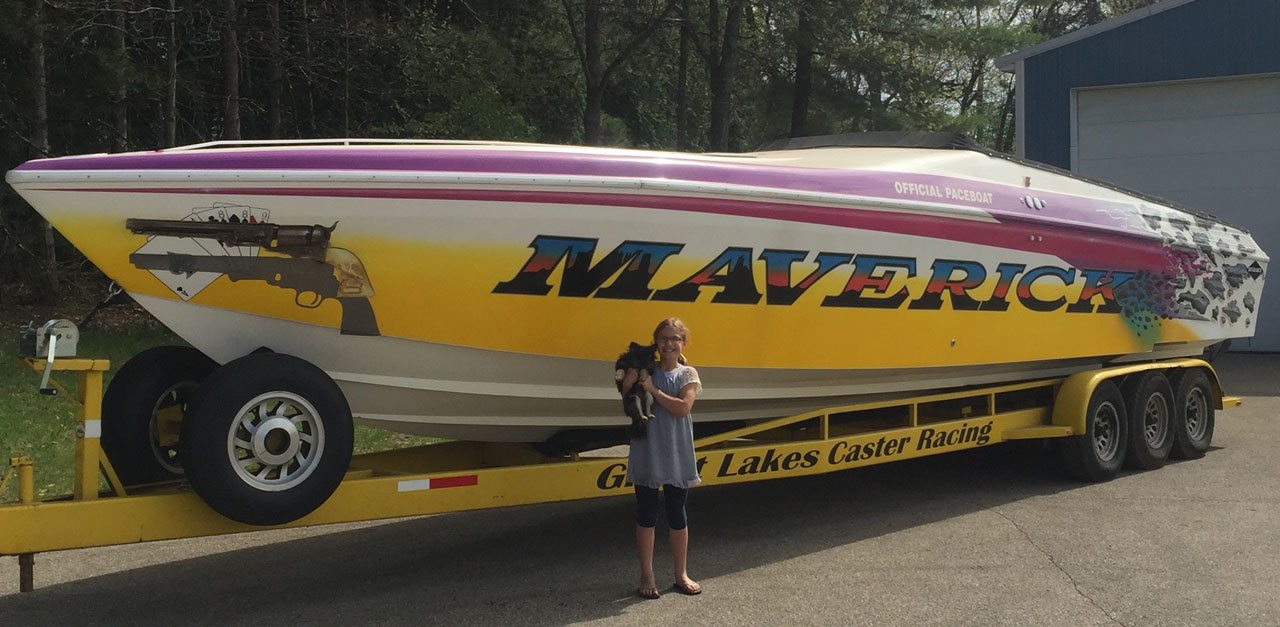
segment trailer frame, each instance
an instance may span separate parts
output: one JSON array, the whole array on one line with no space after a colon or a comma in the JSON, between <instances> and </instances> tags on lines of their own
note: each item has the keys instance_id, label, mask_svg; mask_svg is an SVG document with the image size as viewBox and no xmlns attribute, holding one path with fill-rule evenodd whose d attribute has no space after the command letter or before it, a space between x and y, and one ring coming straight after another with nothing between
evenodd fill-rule
<instances>
[{"instance_id":1,"label":"trailer frame","mask_svg":"<svg viewBox=\"0 0 1280 627\"><path fill-rule=\"evenodd\" d=\"M0 505L0 555L19 555L20 590L32 590L34 553L42 552L483 509L627 494L626 456L581 454L551 458L524 444L453 441L355 456L341 485L318 510L287 524L263 527L234 522L214 512L182 481L127 487L121 484L100 446L102 380L110 363L102 359L54 359L53 370L78 372L79 378L74 485L72 495L34 499L34 461L13 457L1 485L18 475L20 501ZM1152 370L1204 369L1209 375L1216 409L1238 406L1241 399L1225 395L1213 367L1203 360L1187 358L1100 368L1067 376L991 386L982 386L833 407L753 423L744 427L697 439L694 444L703 486L819 474L993 445L1007 441L1078 436L1087 434L1086 407L1100 382ZM17 365L42 370L47 362L23 357ZM111 488L99 491L99 472Z\"/></svg>"}]
</instances>

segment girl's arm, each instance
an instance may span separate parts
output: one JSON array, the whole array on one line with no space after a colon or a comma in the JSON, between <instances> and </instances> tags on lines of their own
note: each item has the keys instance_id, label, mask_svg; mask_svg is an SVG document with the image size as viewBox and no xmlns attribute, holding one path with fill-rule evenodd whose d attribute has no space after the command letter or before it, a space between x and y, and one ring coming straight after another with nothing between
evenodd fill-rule
<instances>
[{"instance_id":1,"label":"girl's arm","mask_svg":"<svg viewBox=\"0 0 1280 627\"><path fill-rule=\"evenodd\" d=\"M694 381L687 384L681 388L678 398L667 394L654 385L651 377L646 379L642 384L645 391L649 392L658 403L674 416L679 417L684 417L689 415L696 399L698 383Z\"/></svg>"}]
</instances>

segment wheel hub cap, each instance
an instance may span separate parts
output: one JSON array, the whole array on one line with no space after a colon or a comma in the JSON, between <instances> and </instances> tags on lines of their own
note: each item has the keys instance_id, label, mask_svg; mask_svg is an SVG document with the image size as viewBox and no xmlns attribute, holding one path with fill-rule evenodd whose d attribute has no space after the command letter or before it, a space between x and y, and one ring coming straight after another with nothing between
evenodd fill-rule
<instances>
[{"instance_id":1,"label":"wheel hub cap","mask_svg":"<svg viewBox=\"0 0 1280 627\"><path fill-rule=\"evenodd\" d=\"M1148 444L1154 448L1159 448L1164 442L1167 436L1168 428L1168 408L1164 397L1158 394L1151 396L1147 401L1144 413L1144 436Z\"/></svg>"},{"instance_id":2,"label":"wheel hub cap","mask_svg":"<svg viewBox=\"0 0 1280 627\"><path fill-rule=\"evenodd\" d=\"M1207 412L1208 403L1203 393L1198 389L1194 389L1187 395L1186 408L1186 427L1189 435L1194 439L1199 439L1203 438L1207 425L1203 417Z\"/></svg>"},{"instance_id":3,"label":"wheel hub cap","mask_svg":"<svg viewBox=\"0 0 1280 627\"><path fill-rule=\"evenodd\" d=\"M263 422L254 433L252 441L253 454L264 463L274 465L281 465L296 455L302 443L296 426L288 419L281 417L276 417Z\"/></svg>"},{"instance_id":4,"label":"wheel hub cap","mask_svg":"<svg viewBox=\"0 0 1280 627\"><path fill-rule=\"evenodd\" d=\"M184 381L176 384L165 391L155 403L149 423L149 441L151 450L156 460L164 469L174 474L182 474L183 470L178 450L178 443L181 423L184 417L188 401L195 393L198 383L190 381Z\"/></svg>"},{"instance_id":5,"label":"wheel hub cap","mask_svg":"<svg viewBox=\"0 0 1280 627\"><path fill-rule=\"evenodd\" d=\"M228 458L240 479L254 488L266 491L280 491L289 489L305 481L318 465L324 449L324 428L317 411L305 398L289 392L275 391L257 396L242 406L228 432L227 445Z\"/></svg>"},{"instance_id":6,"label":"wheel hub cap","mask_svg":"<svg viewBox=\"0 0 1280 627\"><path fill-rule=\"evenodd\" d=\"M1119 449L1118 424L1118 415L1114 406L1110 402L1100 405L1094 415L1093 434L1093 440L1098 458L1104 460L1110 460L1116 455Z\"/></svg>"}]
</instances>

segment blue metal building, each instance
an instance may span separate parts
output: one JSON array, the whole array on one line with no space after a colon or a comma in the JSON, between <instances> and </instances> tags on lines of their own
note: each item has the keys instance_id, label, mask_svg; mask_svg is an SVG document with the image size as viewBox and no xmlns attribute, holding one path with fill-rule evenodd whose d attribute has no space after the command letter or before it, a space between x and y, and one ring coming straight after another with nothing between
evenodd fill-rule
<instances>
[{"instance_id":1,"label":"blue metal building","mask_svg":"<svg viewBox=\"0 0 1280 627\"><path fill-rule=\"evenodd\" d=\"M1017 155L1161 197L1206 212L1249 230L1265 252L1280 258L1280 0L1163 0L1152 5L997 59L999 69L1017 74ZM1280 352L1280 281L1270 280L1262 296L1257 330L1253 340L1236 342L1232 348Z\"/></svg>"}]
</instances>

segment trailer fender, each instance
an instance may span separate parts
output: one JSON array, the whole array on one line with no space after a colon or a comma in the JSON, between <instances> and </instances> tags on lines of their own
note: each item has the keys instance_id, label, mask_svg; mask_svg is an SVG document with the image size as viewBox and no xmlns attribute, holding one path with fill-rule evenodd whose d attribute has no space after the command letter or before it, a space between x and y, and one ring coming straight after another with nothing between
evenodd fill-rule
<instances>
[{"instance_id":1,"label":"trailer fender","mask_svg":"<svg viewBox=\"0 0 1280 627\"><path fill-rule=\"evenodd\" d=\"M1238 404L1238 400L1225 397L1218 376L1210 364L1201 359L1188 358L1158 362L1127 365L1081 372L1068 376L1063 382L1056 393L1053 411L1053 425L1068 427L1074 435L1083 435L1086 431L1086 413L1091 398L1098 384L1105 380L1121 377L1138 372L1158 369L1203 368L1208 374L1214 391L1216 409L1223 409Z\"/></svg>"}]
</instances>

